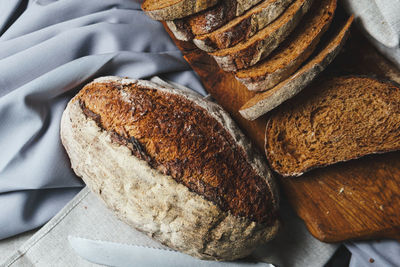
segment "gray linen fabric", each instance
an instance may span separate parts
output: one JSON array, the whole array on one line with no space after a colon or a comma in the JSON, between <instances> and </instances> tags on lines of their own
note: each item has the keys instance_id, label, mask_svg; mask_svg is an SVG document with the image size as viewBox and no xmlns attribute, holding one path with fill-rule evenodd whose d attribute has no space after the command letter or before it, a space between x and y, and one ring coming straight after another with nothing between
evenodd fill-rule
<instances>
[{"instance_id":1,"label":"gray linen fabric","mask_svg":"<svg viewBox=\"0 0 400 267\"><path fill-rule=\"evenodd\" d=\"M345 246L351 251L352 257L350 263L350 267L378 266L400 266L400 246L398 241L390 240L385 240L383 241L350 243Z\"/></svg>"},{"instance_id":2,"label":"gray linen fabric","mask_svg":"<svg viewBox=\"0 0 400 267\"><path fill-rule=\"evenodd\" d=\"M355 15L355 18L358 25L363 31L365 35L374 45L377 49L400 68L400 0L344 0L343 3L348 12Z\"/></svg>"}]
</instances>

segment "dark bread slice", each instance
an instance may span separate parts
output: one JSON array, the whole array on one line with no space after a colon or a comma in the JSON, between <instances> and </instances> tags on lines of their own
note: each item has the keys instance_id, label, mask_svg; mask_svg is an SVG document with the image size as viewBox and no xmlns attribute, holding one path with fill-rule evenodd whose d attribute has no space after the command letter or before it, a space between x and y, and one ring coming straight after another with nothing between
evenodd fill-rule
<instances>
[{"instance_id":1,"label":"dark bread slice","mask_svg":"<svg viewBox=\"0 0 400 267\"><path fill-rule=\"evenodd\" d=\"M283 105L272 114L267 124L265 149L271 167L277 172L285 176L298 176L311 169L357 158L374 153L381 153L400 149L400 88L398 84L367 77L334 77L316 84L308 89L302 95Z\"/></svg>"},{"instance_id":2,"label":"dark bread slice","mask_svg":"<svg viewBox=\"0 0 400 267\"><path fill-rule=\"evenodd\" d=\"M239 112L243 117L249 120L254 120L278 106L285 101L291 98L297 94L313 81L313 79L321 73L334 59L346 41L349 34L350 28L354 18L351 16L339 32L329 41L327 45L320 50L317 54L306 62L305 65L290 77L269 90L258 94L246 102L241 108Z\"/></svg>"},{"instance_id":3,"label":"dark bread slice","mask_svg":"<svg viewBox=\"0 0 400 267\"><path fill-rule=\"evenodd\" d=\"M301 23L285 41L264 60L253 66L235 73L235 77L251 91L264 91L269 89L288 77L299 68L300 65L312 54L320 40L323 33L327 30L333 19L337 2L336 0L321 0L314 3L306 17Z\"/></svg>"},{"instance_id":4,"label":"dark bread slice","mask_svg":"<svg viewBox=\"0 0 400 267\"><path fill-rule=\"evenodd\" d=\"M309 9L313 1L311 0L295 0L285 11L280 17L266 27L257 32L256 34L247 40L241 42L232 47L216 51L217 52L210 53L222 69L226 71L236 71L254 65L267 56L289 35Z\"/></svg>"},{"instance_id":5,"label":"dark bread slice","mask_svg":"<svg viewBox=\"0 0 400 267\"><path fill-rule=\"evenodd\" d=\"M234 19L220 28L212 32L205 34L196 36L193 41L201 49L207 52L213 52L219 49L224 49L235 45L244 40L248 39L261 29L265 27L281 15L284 10L294 1L292 0L265 0L241 16Z\"/></svg>"},{"instance_id":6,"label":"dark bread slice","mask_svg":"<svg viewBox=\"0 0 400 267\"><path fill-rule=\"evenodd\" d=\"M165 0L161 1L157 0L144 0L141 6L148 16L156 20L172 20L182 18L197 13L217 4L218 0Z\"/></svg>"},{"instance_id":7,"label":"dark bread slice","mask_svg":"<svg viewBox=\"0 0 400 267\"><path fill-rule=\"evenodd\" d=\"M111 77L102 77L87 85L70 102L64 112L61 124L61 137L74 170L85 182L124 221L171 247L194 256L206 259L231 260L246 256L257 246L271 239L276 232L279 224L277 217L278 201L276 187L270 172L260 154L252 148L251 143L241 132L226 112L218 105L205 99L191 91L152 82Z\"/></svg>"},{"instance_id":8,"label":"dark bread slice","mask_svg":"<svg viewBox=\"0 0 400 267\"><path fill-rule=\"evenodd\" d=\"M184 41L191 41L195 35L203 35L212 32L236 17L242 15L246 11L263 0L225 0L227 1L222 1L218 4L197 14L184 18L166 22L167 25L177 39Z\"/></svg>"}]
</instances>

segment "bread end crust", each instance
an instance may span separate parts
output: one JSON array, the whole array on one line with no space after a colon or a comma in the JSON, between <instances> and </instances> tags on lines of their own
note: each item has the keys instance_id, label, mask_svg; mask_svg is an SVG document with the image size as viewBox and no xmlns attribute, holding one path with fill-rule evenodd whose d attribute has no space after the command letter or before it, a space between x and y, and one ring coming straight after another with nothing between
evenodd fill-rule
<instances>
[{"instance_id":1,"label":"bread end crust","mask_svg":"<svg viewBox=\"0 0 400 267\"><path fill-rule=\"evenodd\" d=\"M150 10L145 8L142 3L142 8L146 14L150 17L155 20L170 20L179 19L196 13L204 10L218 3L218 0L183 0L178 3L160 9L156 9Z\"/></svg>"}]
</instances>

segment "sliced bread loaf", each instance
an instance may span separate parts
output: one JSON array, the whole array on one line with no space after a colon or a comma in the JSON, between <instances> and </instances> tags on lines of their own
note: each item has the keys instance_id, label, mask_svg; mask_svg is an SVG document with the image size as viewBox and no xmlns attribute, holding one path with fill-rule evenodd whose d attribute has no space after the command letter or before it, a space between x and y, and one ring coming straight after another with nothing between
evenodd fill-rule
<instances>
[{"instance_id":1,"label":"sliced bread loaf","mask_svg":"<svg viewBox=\"0 0 400 267\"><path fill-rule=\"evenodd\" d=\"M398 84L380 81L369 77L335 77L316 84L299 97L283 105L272 114L267 124L265 149L271 167L284 176L297 176L310 169L356 158L369 154L386 152L400 149L400 88Z\"/></svg>"},{"instance_id":2,"label":"sliced bread loaf","mask_svg":"<svg viewBox=\"0 0 400 267\"><path fill-rule=\"evenodd\" d=\"M281 81L287 78L298 69L301 64L308 58L315 49L322 35L328 28L334 16L337 0L322 0L314 3L309 13L304 20L285 41L281 44L279 48L273 51L269 57L255 65L249 68L236 72L235 77L250 90L255 91L264 91L270 89Z\"/></svg>"},{"instance_id":3,"label":"sliced bread loaf","mask_svg":"<svg viewBox=\"0 0 400 267\"><path fill-rule=\"evenodd\" d=\"M211 54L222 69L226 71L236 71L254 65L267 56L290 34L300 21L303 16L309 9L312 3L312 0L295 0L280 17L263 29L259 31L253 36L247 40L243 41L232 47L216 51Z\"/></svg>"},{"instance_id":4,"label":"sliced bread loaf","mask_svg":"<svg viewBox=\"0 0 400 267\"><path fill-rule=\"evenodd\" d=\"M238 43L251 37L259 30L263 28L269 24L282 14L283 12L293 0L264 0L264 1L247 12L242 16L236 18L217 30L214 31L207 34L200 35L195 37L194 42L202 51L213 52L219 49L227 48L233 46Z\"/></svg>"},{"instance_id":5,"label":"sliced bread loaf","mask_svg":"<svg viewBox=\"0 0 400 267\"><path fill-rule=\"evenodd\" d=\"M218 0L165 0L161 1L155 0L145 0L141 6L148 16L156 20L172 20L182 18L204 10L216 4L217 4Z\"/></svg>"},{"instance_id":6,"label":"sliced bread loaf","mask_svg":"<svg viewBox=\"0 0 400 267\"><path fill-rule=\"evenodd\" d=\"M323 48L301 68L289 78L283 81L273 88L265 92L258 94L245 103L239 111L243 117L249 120L254 120L278 106L285 101L291 98L297 94L313 81L313 79L329 65L339 52L346 40L354 17L350 17L339 33L330 40L327 45Z\"/></svg>"},{"instance_id":7,"label":"sliced bread loaf","mask_svg":"<svg viewBox=\"0 0 400 267\"><path fill-rule=\"evenodd\" d=\"M242 15L246 11L261 1L262 0L227 0L221 2L213 7L192 16L167 22L166 23L169 28L178 40L187 41L192 40L195 35L200 35L212 32L236 17Z\"/></svg>"}]
</instances>

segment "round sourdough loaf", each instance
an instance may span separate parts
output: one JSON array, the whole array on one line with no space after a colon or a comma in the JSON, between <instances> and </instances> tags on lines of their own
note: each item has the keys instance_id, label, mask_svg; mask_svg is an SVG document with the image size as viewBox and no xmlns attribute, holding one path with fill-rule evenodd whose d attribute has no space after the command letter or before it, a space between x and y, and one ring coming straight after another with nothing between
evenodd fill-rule
<instances>
[{"instance_id":1,"label":"round sourdough loaf","mask_svg":"<svg viewBox=\"0 0 400 267\"><path fill-rule=\"evenodd\" d=\"M240 131L229 116L220 106L203 98L192 91L175 89L171 87L147 81L126 79L115 77L102 77L85 86L70 102L64 112L61 123L61 139L70 158L72 167L77 175L81 177L90 188L102 198L107 206L113 210L121 220L172 248L202 259L232 260L246 256L257 246L271 239L277 231L279 223L277 218L278 194L270 170L264 165L265 161Z\"/></svg>"}]
</instances>

